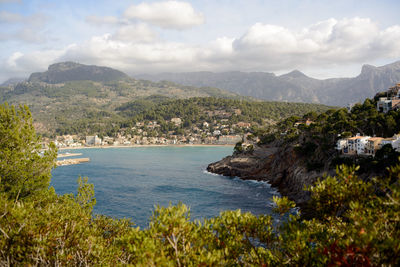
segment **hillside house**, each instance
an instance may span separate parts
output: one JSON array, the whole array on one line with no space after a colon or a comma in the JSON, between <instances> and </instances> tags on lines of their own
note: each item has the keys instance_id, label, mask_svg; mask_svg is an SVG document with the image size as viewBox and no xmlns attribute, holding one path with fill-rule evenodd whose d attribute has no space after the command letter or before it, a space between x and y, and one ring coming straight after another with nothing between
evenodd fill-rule
<instances>
[{"instance_id":1,"label":"hillside house","mask_svg":"<svg viewBox=\"0 0 400 267\"><path fill-rule=\"evenodd\" d=\"M377 110L380 112L386 113L392 110L395 110L400 109L400 84L399 82L396 86L392 87L386 92L387 96L388 97L380 97L378 102L377 103Z\"/></svg>"},{"instance_id":2,"label":"hillside house","mask_svg":"<svg viewBox=\"0 0 400 267\"><path fill-rule=\"evenodd\" d=\"M182 122L181 118L171 118L171 122L175 124L177 126L181 125L182 123Z\"/></svg>"},{"instance_id":3,"label":"hillside house","mask_svg":"<svg viewBox=\"0 0 400 267\"><path fill-rule=\"evenodd\" d=\"M234 126L242 128L250 128L251 127L251 123L241 122L239 122Z\"/></svg>"},{"instance_id":4,"label":"hillside house","mask_svg":"<svg viewBox=\"0 0 400 267\"><path fill-rule=\"evenodd\" d=\"M370 155L375 155L376 151L380 149L381 147L381 143L384 138L380 137L372 137L368 139L365 148L365 154Z\"/></svg>"},{"instance_id":5,"label":"hillside house","mask_svg":"<svg viewBox=\"0 0 400 267\"><path fill-rule=\"evenodd\" d=\"M351 137L347 139L348 152L346 153L351 154L364 154L365 150L365 147L367 143L367 140L371 137L367 136L354 136L356 137Z\"/></svg>"},{"instance_id":6,"label":"hillside house","mask_svg":"<svg viewBox=\"0 0 400 267\"><path fill-rule=\"evenodd\" d=\"M221 131L219 130L214 130L213 132L213 136L216 136L221 135Z\"/></svg>"},{"instance_id":7,"label":"hillside house","mask_svg":"<svg viewBox=\"0 0 400 267\"><path fill-rule=\"evenodd\" d=\"M382 147L387 144L390 144L395 150L400 151L400 135L394 135L393 137L389 138L384 138L381 143L381 147Z\"/></svg>"},{"instance_id":8,"label":"hillside house","mask_svg":"<svg viewBox=\"0 0 400 267\"><path fill-rule=\"evenodd\" d=\"M339 139L337 142L336 146L336 150L337 150L342 153L348 153L348 148L347 139Z\"/></svg>"},{"instance_id":9,"label":"hillside house","mask_svg":"<svg viewBox=\"0 0 400 267\"><path fill-rule=\"evenodd\" d=\"M400 152L400 133L390 138L375 137L363 136L358 135L350 138L339 139L336 144L336 148L340 153L353 155L357 154L358 155L370 155L374 156L376 152L386 144L390 144L395 150Z\"/></svg>"},{"instance_id":10,"label":"hillside house","mask_svg":"<svg viewBox=\"0 0 400 267\"><path fill-rule=\"evenodd\" d=\"M308 120L303 121L299 121L294 123L294 127L297 127L303 124L306 124L304 125L309 126L314 123L312 120L306 119Z\"/></svg>"},{"instance_id":11,"label":"hillside house","mask_svg":"<svg viewBox=\"0 0 400 267\"><path fill-rule=\"evenodd\" d=\"M389 97L381 97L377 103L377 110L380 112L386 113L392 110L396 110L396 109L400 108L400 99L396 99Z\"/></svg>"}]
</instances>

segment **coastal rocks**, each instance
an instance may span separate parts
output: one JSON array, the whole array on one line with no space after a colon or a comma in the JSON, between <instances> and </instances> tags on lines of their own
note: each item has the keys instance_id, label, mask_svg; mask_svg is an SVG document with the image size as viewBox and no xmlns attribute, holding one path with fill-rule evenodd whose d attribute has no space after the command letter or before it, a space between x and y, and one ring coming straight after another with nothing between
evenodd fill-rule
<instances>
[{"instance_id":1,"label":"coastal rocks","mask_svg":"<svg viewBox=\"0 0 400 267\"><path fill-rule=\"evenodd\" d=\"M226 157L218 162L209 164L207 170L210 172L227 176L236 176L246 180L250 179L269 182L272 186L277 188L281 194L296 202L297 205L301 207L309 200L309 193L303 189L317 180L317 178L323 176L324 171L308 171L306 166L305 159L297 154L292 146L280 146L276 144L265 146L256 146L254 152L250 154L244 153Z\"/></svg>"}]
</instances>

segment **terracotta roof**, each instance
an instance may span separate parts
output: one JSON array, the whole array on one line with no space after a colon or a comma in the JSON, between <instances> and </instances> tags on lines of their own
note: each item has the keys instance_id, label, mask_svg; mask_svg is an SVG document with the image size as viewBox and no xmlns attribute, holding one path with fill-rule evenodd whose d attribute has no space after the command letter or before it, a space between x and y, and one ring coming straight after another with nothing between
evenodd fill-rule
<instances>
[{"instance_id":1,"label":"terracotta roof","mask_svg":"<svg viewBox=\"0 0 400 267\"><path fill-rule=\"evenodd\" d=\"M372 137L367 140L369 141L375 141L385 139L381 137Z\"/></svg>"},{"instance_id":2,"label":"terracotta roof","mask_svg":"<svg viewBox=\"0 0 400 267\"><path fill-rule=\"evenodd\" d=\"M348 138L348 140L353 140L358 139L367 138L367 136L356 136Z\"/></svg>"}]
</instances>

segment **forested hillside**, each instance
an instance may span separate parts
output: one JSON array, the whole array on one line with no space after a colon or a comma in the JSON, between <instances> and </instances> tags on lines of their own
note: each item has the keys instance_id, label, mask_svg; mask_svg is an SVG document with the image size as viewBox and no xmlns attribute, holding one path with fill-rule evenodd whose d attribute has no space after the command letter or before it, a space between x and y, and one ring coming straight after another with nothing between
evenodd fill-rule
<instances>
[{"instance_id":1,"label":"forested hillside","mask_svg":"<svg viewBox=\"0 0 400 267\"><path fill-rule=\"evenodd\" d=\"M339 264L354 266L398 266L400 257L400 216L400 165L392 165L386 176L365 182L357 177L354 168L340 167L335 177L328 177L309 188L311 197L310 202L315 211L313 220L303 220L298 212L292 210L294 203L285 198L274 197L275 211L283 217L278 224L268 215L257 216L239 211L224 211L217 217L200 221L190 221L190 209L183 204L166 207L157 207L147 228L143 229L134 226L134 219L118 219L92 214L93 207L96 203L93 186L85 179L78 178L78 189L76 194L57 195L49 185L51 175L50 171L57 156L53 144L43 156L39 156L40 140L34 132L30 111L26 107L16 108L1 104L0 109L0 211L0 265L47 265L62 266L101 265L174 266L332 266Z\"/></svg>"},{"instance_id":2,"label":"forested hillside","mask_svg":"<svg viewBox=\"0 0 400 267\"><path fill-rule=\"evenodd\" d=\"M89 113L87 117L77 119L66 116L57 116L58 127L54 130L59 134L97 133L112 136L121 128L129 128L135 126L136 123L154 121L160 126L157 135L166 134L170 131L185 130L192 131L194 127L202 128L204 122L212 124L218 123L223 124L230 128L239 122L246 122L251 124L256 128L266 125L271 125L282 119L292 115L296 115L300 116L308 112L313 111L318 113L329 109L327 106L314 104L252 101L229 99L210 97L197 97L185 99L173 99L162 96L152 96L125 103L119 106L113 111L101 111ZM180 118L182 123L179 127L169 121L173 118Z\"/></svg>"},{"instance_id":3,"label":"forested hillside","mask_svg":"<svg viewBox=\"0 0 400 267\"><path fill-rule=\"evenodd\" d=\"M123 104L153 95L157 95L174 99L178 98L205 97L235 98L240 99L244 98L233 93L215 88L206 87L200 88L179 85L171 82L153 82L129 78L126 74L110 68L85 65L69 62L55 64L50 66L47 72L32 74L28 81L0 87L0 103L7 102L11 104L24 104L28 105L35 118L35 126L40 133L53 135L65 119L73 123L82 120L92 122L93 117L103 117L101 123L109 122L119 125L122 118L114 110Z\"/></svg>"}]
</instances>

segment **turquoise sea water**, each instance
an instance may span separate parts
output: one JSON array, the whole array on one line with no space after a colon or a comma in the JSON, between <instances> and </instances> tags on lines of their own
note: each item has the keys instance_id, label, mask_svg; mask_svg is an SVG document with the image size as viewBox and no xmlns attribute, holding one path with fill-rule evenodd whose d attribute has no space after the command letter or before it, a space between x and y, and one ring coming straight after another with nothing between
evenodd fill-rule
<instances>
[{"instance_id":1,"label":"turquoise sea water","mask_svg":"<svg viewBox=\"0 0 400 267\"><path fill-rule=\"evenodd\" d=\"M53 176L51 184L58 194L75 193L77 188L77 180L79 176L89 177L89 182L94 184L97 203L93 212L120 218L131 218L133 222L143 228L147 226L155 205L168 206L169 203L176 204L181 201L191 208L191 218L196 219L207 218L219 215L220 211L239 209L257 214L270 213L272 195L279 194L266 183L251 181L243 181L239 179L210 174L206 170L207 165L228 155L232 154L232 147L137 147L133 148L121 148L66 150L61 152L84 153L80 157L89 157L91 162L78 165L61 166L52 171Z\"/></svg>"}]
</instances>

